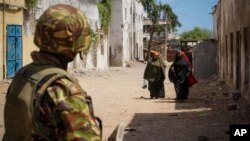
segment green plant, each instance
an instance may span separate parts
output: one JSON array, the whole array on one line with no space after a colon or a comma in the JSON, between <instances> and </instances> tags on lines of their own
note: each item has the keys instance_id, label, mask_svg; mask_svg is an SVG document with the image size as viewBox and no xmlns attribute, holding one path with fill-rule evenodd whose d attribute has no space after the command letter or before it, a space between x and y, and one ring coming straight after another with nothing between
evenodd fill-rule
<instances>
[{"instance_id":1,"label":"green plant","mask_svg":"<svg viewBox=\"0 0 250 141\"><path fill-rule=\"evenodd\" d=\"M98 45L96 44L99 44L100 36L100 34L99 34L92 29L90 29L90 41L88 45L87 50L88 50L93 47Z\"/></svg>"},{"instance_id":2,"label":"green plant","mask_svg":"<svg viewBox=\"0 0 250 141\"><path fill-rule=\"evenodd\" d=\"M148 19L151 20L152 24L149 30L150 34L147 51L147 59L149 59L150 50L152 41L152 38L155 31L156 33L157 31L158 35L163 31L167 32L165 27L167 27L168 31L174 31L176 27L180 27L181 25L181 24L178 20L178 16L173 12L171 7L167 4L162 5L161 3L158 4L156 0L141 0L142 5L143 5L145 10L146 10ZM160 25L158 21L163 20L167 22L169 24L165 25Z\"/></svg>"},{"instance_id":3,"label":"green plant","mask_svg":"<svg viewBox=\"0 0 250 141\"><path fill-rule=\"evenodd\" d=\"M25 0L26 4L28 8L34 8L32 7L36 6L37 2L39 1L37 0Z\"/></svg>"},{"instance_id":4,"label":"green plant","mask_svg":"<svg viewBox=\"0 0 250 141\"><path fill-rule=\"evenodd\" d=\"M110 23L111 19L112 5L111 0L104 0L98 4L98 8L101 22L101 27L106 31L107 31Z\"/></svg>"},{"instance_id":5,"label":"green plant","mask_svg":"<svg viewBox=\"0 0 250 141\"><path fill-rule=\"evenodd\" d=\"M189 31L186 31L180 34L180 40L199 40L208 39L212 37L212 31L209 30L205 28L195 27L195 28Z\"/></svg>"},{"instance_id":6,"label":"green plant","mask_svg":"<svg viewBox=\"0 0 250 141\"><path fill-rule=\"evenodd\" d=\"M97 43L98 44L100 39L100 35L98 33L91 29L90 32L90 37L91 43Z\"/></svg>"}]
</instances>

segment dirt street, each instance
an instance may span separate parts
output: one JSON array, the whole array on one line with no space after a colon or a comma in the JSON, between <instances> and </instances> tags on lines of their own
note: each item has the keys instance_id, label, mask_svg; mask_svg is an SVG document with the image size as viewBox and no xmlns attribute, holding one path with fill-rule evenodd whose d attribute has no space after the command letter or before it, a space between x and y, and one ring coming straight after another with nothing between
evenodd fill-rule
<instances>
[{"instance_id":1,"label":"dirt street","mask_svg":"<svg viewBox=\"0 0 250 141\"><path fill-rule=\"evenodd\" d=\"M124 141L208 141L229 141L229 124L250 124L250 106L242 99L236 100L232 100L228 89L224 84L215 77L203 80L199 80L199 84L192 88L190 92L189 98L190 99L183 103L174 103L175 94L173 86L166 78L165 85L166 94L167 98L163 99L149 99L149 93L147 89L142 89L142 77L145 66L145 64L138 62L130 62L131 67L123 68L111 68L105 72L94 70L83 73L75 73L82 87L86 90L88 94L92 96L95 112L96 115L102 119L103 123L103 139L105 140L112 132L118 124L123 123L128 131L125 130ZM4 129L3 116L3 110L6 91L8 84L4 83L0 83L0 138L2 138ZM228 110L228 105L238 107L235 109Z\"/></svg>"}]
</instances>

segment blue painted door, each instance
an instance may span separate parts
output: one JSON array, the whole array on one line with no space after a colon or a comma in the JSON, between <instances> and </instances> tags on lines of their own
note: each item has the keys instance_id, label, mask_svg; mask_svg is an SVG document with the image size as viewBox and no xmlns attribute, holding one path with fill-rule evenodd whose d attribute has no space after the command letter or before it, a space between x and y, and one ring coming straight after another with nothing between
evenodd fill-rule
<instances>
[{"instance_id":1,"label":"blue painted door","mask_svg":"<svg viewBox=\"0 0 250 141\"><path fill-rule=\"evenodd\" d=\"M7 77L9 78L14 76L17 71L21 68L23 63L22 58L23 51L22 50L22 26L20 25L7 25Z\"/></svg>"}]
</instances>

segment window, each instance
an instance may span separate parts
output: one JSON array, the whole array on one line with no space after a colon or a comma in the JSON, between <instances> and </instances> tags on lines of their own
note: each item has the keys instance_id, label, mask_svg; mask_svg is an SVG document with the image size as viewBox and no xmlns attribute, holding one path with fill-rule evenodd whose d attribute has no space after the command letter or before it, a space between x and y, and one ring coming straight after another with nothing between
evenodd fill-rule
<instances>
[{"instance_id":1,"label":"window","mask_svg":"<svg viewBox=\"0 0 250 141\"><path fill-rule=\"evenodd\" d=\"M133 23L135 23L135 17L136 17L135 13L133 13Z\"/></svg>"},{"instance_id":2,"label":"window","mask_svg":"<svg viewBox=\"0 0 250 141\"><path fill-rule=\"evenodd\" d=\"M233 48L234 44L233 46L234 42L234 37L233 33L230 33L230 47L229 52L230 58L229 58L230 72L229 77L232 78L233 78Z\"/></svg>"},{"instance_id":3,"label":"window","mask_svg":"<svg viewBox=\"0 0 250 141\"><path fill-rule=\"evenodd\" d=\"M226 68L228 65L228 61L227 63L228 57L228 48L227 39L227 35L225 35L225 53L224 51L225 58L223 58L225 61L224 66L225 64L224 69L224 74L225 72L224 77L225 79L225 75L228 75L228 68Z\"/></svg>"},{"instance_id":4,"label":"window","mask_svg":"<svg viewBox=\"0 0 250 141\"><path fill-rule=\"evenodd\" d=\"M127 20L127 8L125 8L125 20Z\"/></svg>"},{"instance_id":5,"label":"window","mask_svg":"<svg viewBox=\"0 0 250 141\"><path fill-rule=\"evenodd\" d=\"M241 72L241 56L240 58L241 54L240 52L241 48L241 33L242 32L238 31L236 33L236 88L240 88L241 78L241 74L240 76Z\"/></svg>"},{"instance_id":6,"label":"window","mask_svg":"<svg viewBox=\"0 0 250 141\"><path fill-rule=\"evenodd\" d=\"M244 50L245 54L245 64L244 62L245 66L245 76L244 80L245 79L244 83L247 87L248 86L249 80L249 66L250 68L249 63L249 58L250 60L249 56L250 52L249 53L248 42L249 35L248 34L249 30L248 28L244 28L243 35Z\"/></svg>"}]
</instances>

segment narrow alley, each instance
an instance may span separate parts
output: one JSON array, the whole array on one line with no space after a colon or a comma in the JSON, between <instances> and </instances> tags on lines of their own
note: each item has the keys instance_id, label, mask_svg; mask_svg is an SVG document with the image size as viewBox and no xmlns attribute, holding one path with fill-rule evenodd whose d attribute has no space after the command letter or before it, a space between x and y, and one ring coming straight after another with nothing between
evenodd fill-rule
<instances>
[{"instance_id":1,"label":"narrow alley","mask_svg":"<svg viewBox=\"0 0 250 141\"><path fill-rule=\"evenodd\" d=\"M149 93L147 89L142 89L142 77L145 66L145 64L138 62L130 62L130 67L113 67L106 71L100 71L94 70L82 72L75 72L74 74L78 79L81 85L93 99L95 114L103 120L103 139L106 140L118 124L123 123L126 129L124 137L124 141L164 141L168 140L173 141L203 141L207 140L212 141L229 141L229 124L243 124L250 123L250 109L243 99L233 100L229 89L219 80L214 76L208 79L200 80L198 84L191 89L189 100L183 103L174 103L175 94L173 86L166 78L165 85L167 98L154 100L149 99ZM0 85L1 89L0 90L0 109L1 113L0 128L0 138L2 138L4 129L3 116L3 109L6 91L8 84L3 82Z\"/></svg>"},{"instance_id":2,"label":"narrow alley","mask_svg":"<svg viewBox=\"0 0 250 141\"><path fill-rule=\"evenodd\" d=\"M123 141L231 141L238 140L243 141L244 137L249 141L250 129L250 21L247 17L250 13L250 0L185 0L181 1L165 0L0 0L0 101L0 141L6 135L4 140L40 140L44 139L59 140L60 136L68 140L100 140L100 132L96 126L92 112L88 108L89 99L77 94L83 93L77 84L73 84L69 81L61 83L57 82L71 77L67 75L68 72L78 79L80 85L92 98L95 115L102 120L102 141L108 141L118 125L124 125ZM233 134L240 129L248 130L248 134L242 138ZM189 89L190 82L188 78L193 75L198 79L198 83ZM4 106L9 105L9 100L5 101L7 90L13 79L12 88L8 93L10 98L10 106L6 106L4 115ZM150 81L151 97L148 88L143 88L143 79ZM39 130L41 123L52 130L44 130L46 135ZM172 70L169 76L174 84L169 81L168 74L168 69ZM44 95L46 89L46 94L52 90L55 94ZM41 87L45 90L40 93L36 90ZM41 83L50 80L49 86ZM46 120L33 120L37 117ZM49 79L57 75L58 79ZM165 90L165 98L160 98L163 94ZM73 106L65 106L65 100L68 104ZM231 128L235 125L242 127L236 128ZM25 66L25 71L19 71ZM147 74L154 74L153 78ZM72 90L79 90L73 94ZM164 85L164 72L166 68ZM144 71L146 66L149 71ZM20 98L21 102L15 102ZM150 65L155 68L151 70ZM27 138L21 139L23 135ZM42 117L40 113L45 113Z\"/></svg>"}]
</instances>

